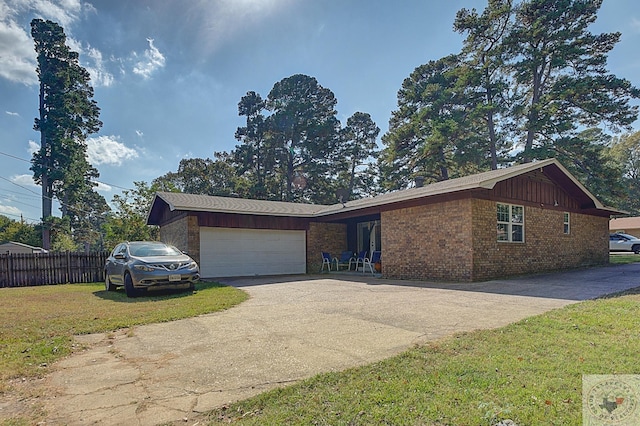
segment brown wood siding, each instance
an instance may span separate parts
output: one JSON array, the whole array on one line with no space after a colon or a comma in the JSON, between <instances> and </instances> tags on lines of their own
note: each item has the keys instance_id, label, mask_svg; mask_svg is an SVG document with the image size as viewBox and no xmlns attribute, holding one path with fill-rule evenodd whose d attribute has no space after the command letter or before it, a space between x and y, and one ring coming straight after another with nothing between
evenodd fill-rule
<instances>
[{"instance_id":1,"label":"brown wood siding","mask_svg":"<svg viewBox=\"0 0 640 426\"><path fill-rule=\"evenodd\" d=\"M196 212L191 214L198 216L198 226L209 227L240 228L259 229L294 230L304 230L308 229L309 219L292 217L267 216L219 213Z\"/></svg>"},{"instance_id":2,"label":"brown wood siding","mask_svg":"<svg viewBox=\"0 0 640 426\"><path fill-rule=\"evenodd\" d=\"M158 223L161 227L167 224L183 218L187 216L188 212L179 210L173 211L166 207L166 203L162 209Z\"/></svg>"},{"instance_id":3,"label":"brown wood siding","mask_svg":"<svg viewBox=\"0 0 640 426\"><path fill-rule=\"evenodd\" d=\"M519 200L525 203L528 203L572 211L576 211L580 210L580 206L578 202L566 192L548 180L532 178L528 174L497 183L492 191L491 199Z\"/></svg>"}]
</instances>

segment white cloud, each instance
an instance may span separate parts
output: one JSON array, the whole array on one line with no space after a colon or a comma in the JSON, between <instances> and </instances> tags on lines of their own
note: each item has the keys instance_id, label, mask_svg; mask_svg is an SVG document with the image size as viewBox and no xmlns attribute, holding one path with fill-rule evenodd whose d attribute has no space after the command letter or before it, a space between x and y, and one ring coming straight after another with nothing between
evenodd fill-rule
<instances>
[{"instance_id":1,"label":"white cloud","mask_svg":"<svg viewBox=\"0 0 640 426\"><path fill-rule=\"evenodd\" d=\"M92 86L95 87L103 86L108 87L112 85L114 81L114 76L107 70L106 65L103 59L102 52L88 44L84 47L81 42L67 36L67 44L71 50L79 53L81 65L89 72ZM115 61L112 57L110 61Z\"/></svg>"},{"instance_id":2,"label":"white cloud","mask_svg":"<svg viewBox=\"0 0 640 426\"><path fill-rule=\"evenodd\" d=\"M150 78L152 74L159 69L164 67L166 61L164 55L155 47L151 38L147 38L149 45L149 49L146 49L143 56L143 59L139 61L134 65L133 70L134 73L139 75L146 79ZM134 52L133 54L134 58L138 58L138 54Z\"/></svg>"},{"instance_id":3,"label":"white cloud","mask_svg":"<svg viewBox=\"0 0 640 426\"><path fill-rule=\"evenodd\" d=\"M114 81L114 77L106 68L102 57L102 53L97 49L89 47L86 53L92 62L85 67L90 74L93 86L103 86L108 87L112 85Z\"/></svg>"},{"instance_id":4,"label":"white cloud","mask_svg":"<svg viewBox=\"0 0 640 426\"><path fill-rule=\"evenodd\" d=\"M100 136L87 139L87 154L89 163L93 165L105 164L119 166L126 160L137 158L139 155L137 151L128 147L120 141L118 136Z\"/></svg>"},{"instance_id":5,"label":"white cloud","mask_svg":"<svg viewBox=\"0 0 640 426\"><path fill-rule=\"evenodd\" d=\"M112 187L111 186L107 184L102 182L96 181L97 185L95 189L98 191L103 192L110 192L112 191Z\"/></svg>"},{"instance_id":6,"label":"white cloud","mask_svg":"<svg viewBox=\"0 0 640 426\"><path fill-rule=\"evenodd\" d=\"M0 204L0 214L2 214L14 216L20 216L21 212L22 211L18 208L13 206L4 205Z\"/></svg>"},{"instance_id":7,"label":"white cloud","mask_svg":"<svg viewBox=\"0 0 640 426\"><path fill-rule=\"evenodd\" d=\"M5 112L7 115L19 117L20 115L20 114L16 112L6 111Z\"/></svg>"},{"instance_id":8,"label":"white cloud","mask_svg":"<svg viewBox=\"0 0 640 426\"><path fill-rule=\"evenodd\" d=\"M93 5L77 0L13 0L10 5L0 0L0 76L14 82L30 85L38 84L36 55L28 24L22 27L18 24L20 16L30 16L55 21L63 27L67 36L67 43L71 49L80 53L83 51L81 44L69 36L72 24L78 21L83 14L97 12ZM96 49L89 47L86 52L89 59L86 68L96 86L109 86L113 81L113 76L107 72L102 61L102 55Z\"/></svg>"},{"instance_id":9,"label":"white cloud","mask_svg":"<svg viewBox=\"0 0 640 426\"><path fill-rule=\"evenodd\" d=\"M36 71L36 57L31 37L10 17L0 20L0 76L14 82L28 85L37 84L38 82Z\"/></svg>"},{"instance_id":10,"label":"white cloud","mask_svg":"<svg viewBox=\"0 0 640 426\"><path fill-rule=\"evenodd\" d=\"M29 154L31 154L32 155L40 150L40 144L32 140L29 140L28 150Z\"/></svg>"},{"instance_id":11,"label":"white cloud","mask_svg":"<svg viewBox=\"0 0 640 426\"><path fill-rule=\"evenodd\" d=\"M640 32L640 19L636 18L637 17L632 17L631 20L631 26L634 31L639 32Z\"/></svg>"},{"instance_id":12,"label":"white cloud","mask_svg":"<svg viewBox=\"0 0 640 426\"><path fill-rule=\"evenodd\" d=\"M17 185L24 187L35 187L39 188L40 186L35 183L33 179L33 175L29 174L24 174L20 175L15 175L10 178L11 182L12 182Z\"/></svg>"}]
</instances>

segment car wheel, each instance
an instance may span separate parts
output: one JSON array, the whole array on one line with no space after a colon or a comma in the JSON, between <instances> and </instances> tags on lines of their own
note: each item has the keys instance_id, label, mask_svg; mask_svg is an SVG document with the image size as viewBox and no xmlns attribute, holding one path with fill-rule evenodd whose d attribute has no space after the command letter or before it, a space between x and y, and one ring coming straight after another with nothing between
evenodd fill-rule
<instances>
[{"instance_id":1,"label":"car wheel","mask_svg":"<svg viewBox=\"0 0 640 426\"><path fill-rule=\"evenodd\" d=\"M138 293L134 287L132 278L130 274L126 273L124 277L124 286L126 295L131 298L136 297L137 297Z\"/></svg>"},{"instance_id":2,"label":"car wheel","mask_svg":"<svg viewBox=\"0 0 640 426\"><path fill-rule=\"evenodd\" d=\"M632 246L632 251L636 254L640 254L640 245L636 245Z\"/></svg>"},{"instance_id":3,"label":"car wheel","mask_svg":"<svg viewBox=\"0 0 640 426\"><path fill-rule=\"evenodd\" d=\"M115 291L117 287L112 283L106 272L105 273L105 290L108 291Z\"/></svg>"}]
</instances>

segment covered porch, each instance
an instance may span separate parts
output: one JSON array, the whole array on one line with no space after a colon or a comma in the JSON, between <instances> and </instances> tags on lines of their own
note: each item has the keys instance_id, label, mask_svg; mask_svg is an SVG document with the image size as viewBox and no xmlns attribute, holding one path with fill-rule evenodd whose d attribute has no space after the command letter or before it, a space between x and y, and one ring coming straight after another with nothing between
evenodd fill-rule
<instances>
[{"instance_id":1,"label":"covered porch","mask_svg":"<svg viewBox=\"0 0 640 426\"><path fill-rule=\"evenodd\" d=\"M379 253L383 251L381 233L382 225L380 213L363 215L322 222L311 223L307 235L307 269L309 273L326 272L346 274L363 273L363 262L357 262L358 258L364 256L371 262L374 251ZM374 275L382 276L382 262L377 262L380 269L372 271ZM323 252L330 254L330 272L325 258L323 260ZM365 271L371 274L369 266Z\"/></svg>"}]
</instances>

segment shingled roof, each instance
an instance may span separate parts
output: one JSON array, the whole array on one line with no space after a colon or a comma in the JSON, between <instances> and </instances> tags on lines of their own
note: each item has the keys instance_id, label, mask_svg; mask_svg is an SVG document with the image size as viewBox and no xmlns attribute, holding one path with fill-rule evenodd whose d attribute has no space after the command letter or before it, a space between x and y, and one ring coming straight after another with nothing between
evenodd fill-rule
<instances>
[{"instance_id":1,"label":"shingled roof","mask_svg":"<svg viewBox=\"0 0 640 426\"><path fill-rule=\"evenodd\" d=\"M227 213L237 213L258 215L281 216L312 217L327 206L320 205L273 201L214 196L181 193L165 192L157 192L153 204L155 204L156 199L161 199L166 203L171 211L177 210L182 211L188 210L193 211Z\"/></svg>"},{"instance_id":2,"label":"shingled roof","mask_svg":"<svg viewBox=\"0 0 640 426\"><path fill-rule=\"evenodd\" d=\"M157 218L154 212L159 208L158 201L164 202L171 211L192 211L294 217L309 218L327 216L379 206L387 205L440 195L476 189L491 189L499 182L530 172L543 169L566 185L571 186L579 196L582 205L587 205L592 209L612 214L624 213L613 208L605 206L592 194L555 159L548 159L524 164L430 184L425 186L395 191L367 198L329 205L321 205L236 198L178 193L157 192L149 212L148 223L157 225Z\"/></svg>"}]
</instances>

